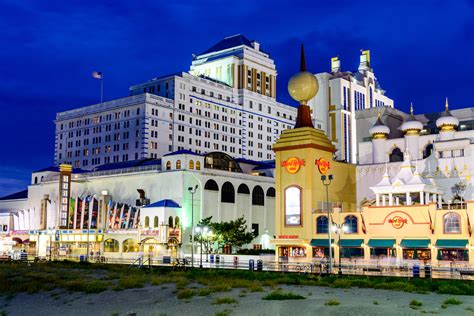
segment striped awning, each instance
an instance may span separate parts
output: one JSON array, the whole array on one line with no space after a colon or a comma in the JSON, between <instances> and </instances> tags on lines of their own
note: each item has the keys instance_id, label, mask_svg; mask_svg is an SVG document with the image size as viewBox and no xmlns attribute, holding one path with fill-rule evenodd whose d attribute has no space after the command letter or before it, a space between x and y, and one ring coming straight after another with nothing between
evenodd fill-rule
<instances>
[{"instance_id":1,"label":"striped awning","mask_svg":"<svg viewBox=\"0 0 474 316\"><path fill-rule=\"evenodd\" d=\"M430 239L403 239L400 244L401 247L404 248L429 248L430 243Z\"/></svg>"},{"instance_id":2,"label":"striped awning","mask_svg":"<svg viewBox=\"0 0 474 316\"><path fill-rule=\"evenodd\" d=\"M396 240L394 239L370 239L368 243L369 248L370 247L377 248L393 248L395 244Z\"/></svg>"},{"instance_id":3,"label":"striped awning","mask_svg":"<svg viewBox=\"0 0 474 316\"><path fill-rule=\"evenodd\" d=\"M341 239L339 242L339 246L344 247L360 247L363 245L364 241L363 239Z\"/></svg>"}]
</instances>

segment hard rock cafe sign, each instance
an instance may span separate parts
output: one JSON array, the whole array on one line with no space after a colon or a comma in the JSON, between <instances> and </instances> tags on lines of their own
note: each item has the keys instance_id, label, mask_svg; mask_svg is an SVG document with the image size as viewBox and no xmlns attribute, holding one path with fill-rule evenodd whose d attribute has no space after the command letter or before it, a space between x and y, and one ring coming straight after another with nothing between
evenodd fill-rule
<instances>
[{"instance_id":1,"label":"hard rock cafe sign","mask_svg":"<svg viewBox=\"0 0 474 316\"><path fill-rule=\"evenodd\" d=\"M291 174L294 174L298 172L301 166L305 166L305 160L303 159L299 159L295 157L291 157L281 163L281 166L285 168L286 168L287 172Z\"/></svg>"},{"instance_id":2,"label":"hard rock cafe sign","mask_svg":"<svg viewBox=\"0 0 474 316\"><path fill-rule=\"evenodd\" d=\"M395 216L387 221L390 223L391 223L393 228L397 229L401 229L404 225L408 223L407 219L400 216Z\"/></svg>"},{"instance_id":3,"label":"hard rock cafe sign","mask_svg":"<svg viewBox=\"0 0 474 316\"><path fill-rule=\"evenodd\" d=\"M327 172L330 168L330 162L323 158L322 158L315 160L315 165L319 166L318 167L319 172L322 174L326 174Z\"/></svg>"}]
</instances>

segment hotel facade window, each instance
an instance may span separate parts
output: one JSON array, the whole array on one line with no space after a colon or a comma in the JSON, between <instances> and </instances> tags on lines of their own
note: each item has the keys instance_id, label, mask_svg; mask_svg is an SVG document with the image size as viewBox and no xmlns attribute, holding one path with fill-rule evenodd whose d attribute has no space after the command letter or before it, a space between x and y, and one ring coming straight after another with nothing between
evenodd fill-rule
<instances>
[{"instance_id":1,"label":"hotel facade window","mask_svg":"<svg viewBox=\"0 0 474 316\"><path fill-rule=\"evenodd\" d=\"M316 233L319 234L327 234L328 232L328 218L325 216L319 216L316 221Z\"/></svg>"},{"instance_id":2,"label":"hotel facade window","mask_svg":"<svg viewBox=\"0 0 474 316\"><path fill-rule=\"evenodd\" d=\"M285 226L301 226L301 188L294 186L292 186L285 189Z\"/></svg>"},{"instance_id":3,"label":"hotel facade window","mask_svg":"<svg viewBox=\"0 0 474 316\"><path fill-rule=\"evenodd\" d=\"M353 216L354 215L350 215L345 217L344 224L346 230L346 234L356 234L358 231L358 221L357 217Z\"/></svg>"},{"instance_id":4,"label":"hotel facade window","mask_svg":"<svg viewBox=\"0 0 474 316\"><path fill-rule=\"evenodd\" d=\"M449 213L445 215L444 216L443 221L444 233L447 234L456 234L461 233L460 222L460 218L459 214L453 213Z\"/></svg>"}]
</instances>

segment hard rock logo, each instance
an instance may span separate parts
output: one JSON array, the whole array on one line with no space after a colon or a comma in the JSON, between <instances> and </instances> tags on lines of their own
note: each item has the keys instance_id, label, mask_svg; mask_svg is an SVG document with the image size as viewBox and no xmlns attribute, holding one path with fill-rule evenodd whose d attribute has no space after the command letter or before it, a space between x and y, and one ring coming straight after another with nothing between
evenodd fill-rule
<instances>
[{"instance_id":1,"label":"hard rock logo","mask_svg":"<svg viewBox=\"0 0 474 316\"><path fill-rule=\"evenodd\" d=\"M305 166L305 160L303 159L299 159L295 157L292 157L282 162L281 165L282 167L286 168L287 172L291 174L294 174L298 172L300 168L300 166Z\"/></svg>"},{"instance_id":2,"label":"hard rock logo","mask_svg":"<svg viewBox=\"0 0 474 316\"><path fill-rule=\"evenodd\" d=\"M407 219L405 219L399 216L394 216L391 220L390 218L388 222L392 224L392 226L396 229L401 229L406 223L407 225Z\"/></svg>"},{"instance_id":3,"label":"hard rock logo","mask_svg":"<svg viewBox=\"0 0 474 316\"><path fill-rule=\"evenodd\" d=\"M322 158L315 160L315 163L318 167L319 172L322 174L326 174L327 172L330 168L330 162L323 158Z\"/></svg>"}]
</instances>

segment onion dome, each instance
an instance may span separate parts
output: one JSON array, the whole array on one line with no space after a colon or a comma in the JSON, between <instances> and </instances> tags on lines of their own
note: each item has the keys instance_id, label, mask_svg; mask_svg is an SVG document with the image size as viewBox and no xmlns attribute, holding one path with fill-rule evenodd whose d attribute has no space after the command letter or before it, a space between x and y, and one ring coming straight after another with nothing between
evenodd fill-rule
<instances>
[{"instance_id":1,"label":"onion dome","mask_svg":"<svg viewBox=\"0 0 474 316\"><path fill-rule=\"evenodd\" d=\"M419 135L420 131L424 128L423 127L422 123L416 120L414 116L413 106L411 103L410 108L410 116L401 126L402 131L407 135Z\"/></svg>"},{"instance_id":2,"label":"onion dome","mask_svg":"<svg viewBox=\"0 0 474 316\"><path fill-rule=\"evenodd\" d=\"M301 56L300 71L291 77L288 84L288 89L289 93L293 99L304 105L318 93L319 87L318 81L314 75L306 70L306 66L304 54L304 49L302 44L301 51Z\"/></svg>"},{"instance_id":3,"label":"onion dome","mask_svg":"<svg viewBox=\"0 0 474 316\"><path fill-rule=\"evenodd\" d=\"M369 131L370 135L371 135L372 139L387 139L390 132L390 130L388 126L384 125L381 119L380 113L379 111L377 120L374 125Z\"/></svg>"},{"instance_id":4,"label":"onion dome","mask_svg":"<svg viewBox=\"0 0 474 316\"><path fill-rule=\"evenodd\" d=\"M441 131L453 131L459 124L459 120L450 113L449 108L448 102L448 98L446 98L445 111L441 115L436 121L436 125L440 130Z\"/></svg>"}]
</instances>

